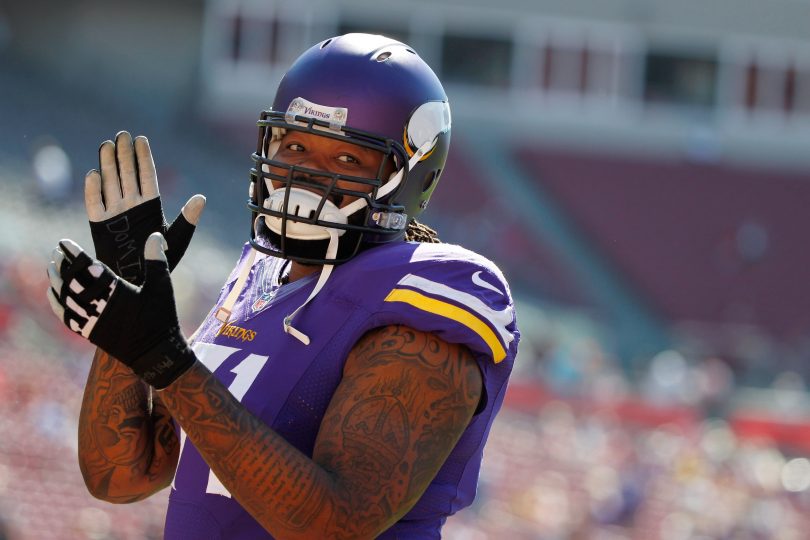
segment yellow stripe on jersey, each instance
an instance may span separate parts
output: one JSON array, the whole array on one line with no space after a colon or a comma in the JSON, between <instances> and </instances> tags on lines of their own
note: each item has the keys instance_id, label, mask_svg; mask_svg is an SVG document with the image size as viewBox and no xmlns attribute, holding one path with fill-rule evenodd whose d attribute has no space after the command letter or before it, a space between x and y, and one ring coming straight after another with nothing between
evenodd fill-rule
<instances>
[{"instance_id":1,"label":"yellow stripe on jersey","mask_svg":"<svg viewBox=\"0 0 810 540\"><path fill-rule=\"evenodd\" d=\"M455 321L467 327L480 336L490 349L495 363L502 361L506 357L506 352L497 337L487 324L470 312L457 306L429 297L408 289L393 289L385 299L386 302L403 302L427 312L442 316Z\"/></svg>"}]
</instances>

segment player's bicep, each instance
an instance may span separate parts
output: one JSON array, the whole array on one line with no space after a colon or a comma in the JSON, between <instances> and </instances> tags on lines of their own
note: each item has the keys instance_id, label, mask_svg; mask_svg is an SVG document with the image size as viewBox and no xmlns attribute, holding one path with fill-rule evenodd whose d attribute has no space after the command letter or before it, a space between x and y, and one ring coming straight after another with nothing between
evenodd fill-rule
<instances>
[{"instance_id":1,"label":"player's bicep","mask_svg":"<svg viewBox=\"0 0 810 540\"><path fill-rule=\"evenodd\" d=\"M313 459L335 475L337 484L345 490L348 515L369 523L370 533L387 528L408 511L420 497L444 462L473 416L482 394L481 373L470 351L462 345L448 344L434 335L400 326L391 326L371 331L357 343L347 361L343 378L327 410L314 449Z\"/></svg>"}]
</instances>

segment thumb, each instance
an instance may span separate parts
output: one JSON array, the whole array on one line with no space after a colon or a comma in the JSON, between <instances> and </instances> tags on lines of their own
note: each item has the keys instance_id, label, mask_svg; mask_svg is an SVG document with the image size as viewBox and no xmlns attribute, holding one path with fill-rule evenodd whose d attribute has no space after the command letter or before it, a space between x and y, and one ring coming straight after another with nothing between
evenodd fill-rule
<instances>
[{"instance_id":1,"label":"thumb","mask_svg":"<svg viewBox=\"0 0 810 540\"><path fill-rule=\"evenodd\" d=\"M180 214L166 230L166 237L171 249L168 255L168 260L170 269L175 268L184 254L196 229L196 225L205 206L206 200L203 195L197 194L190 198L182 209Z\"/></svg>"},{"instance_id":2,"label":"thumb","mask_svg":"<svg viewBox=\"0 0 810 540\"><path fill-rule=\"evenodd\" d=\"M165 239L161 233L155 232L150 235L147 240L145 246L144 253L146 261L158 261L167 262L167 260L165 252L168 247Z\"/></svg>"},{"instance_id":3,"label":"thumb","mask_svg":"<svg viewBox=\"0 0 810 540\"><path fill-rule=\"evenodd\" d=\"M188 200L181 210L183 217L192 225L196 226L199 221L200 216L204 209L206 202L206 197L200 194L196 194Z\"/></svg>"},{"instance_id":4,"label":"thumb","mask_svg":"<svg viewBox=\"0 0 810 540\"><path fill-rule=\"evenodd\" d=\"M162 234L155 232L148 237L144 248L145 270L144 281L140 291L144 300L161 314L173 316L175 321L177 320L172 283L168 264L165 252L167 248L167 244Z\"/></svg>"}]
</instances>

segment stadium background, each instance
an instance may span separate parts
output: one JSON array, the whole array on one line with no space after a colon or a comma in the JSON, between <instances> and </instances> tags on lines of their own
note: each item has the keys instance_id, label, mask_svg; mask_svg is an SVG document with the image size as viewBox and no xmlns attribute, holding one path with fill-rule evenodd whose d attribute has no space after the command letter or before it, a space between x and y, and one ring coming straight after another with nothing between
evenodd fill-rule
<instances>
[{"instance_id":1,"label":"stadium background","mask_svg":"<svg viewBox=\"0 0 810 540\"><path fill-rule=\"evenodd\" d=\"M268 105L283 69L306 45L352 29L386 33L414 45L445 81L454 112L453 149L441 185L424 218L443 238L485 253L504 268L518 302L523 347L503 413L493 428L475 506L448 520L444 537L452 539L798 539L810 537L810 404L805 385L810 372L810 258L805 235L810 226L810 1L517 0L365 1L182 0L22 2L0 1L0 516L4 539L160 539L166 491L141 504L116 506L94 501L84 490L75 458L77 414L92 349L63 329L47 308L45 265L55 241L66 235L90 246L82 203L83 174L96 163L97 144L122 129L151 137L167 214L174 215L187 196L202 191L209 205L188 254L175 273L182 319L188 332L203 318L249 230L244 201L257 112Z\"/></svg>"}]
</instances>

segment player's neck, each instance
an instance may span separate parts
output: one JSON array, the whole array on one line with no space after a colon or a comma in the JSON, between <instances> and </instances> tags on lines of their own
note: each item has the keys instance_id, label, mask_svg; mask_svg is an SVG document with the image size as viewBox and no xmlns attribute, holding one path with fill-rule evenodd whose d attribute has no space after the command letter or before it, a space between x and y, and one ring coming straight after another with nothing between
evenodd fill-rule
<instances>
[{"instance_id":1,"label":"player's neck","mask_svg":"<svg viewBox=\"0 0 810 540\"><path fill-rule=\"evenodd\" d=\"M292 260L289 272L287 282L290 283L314 273L320 271L322 267L321 265L307 265L293 261Z\"/></svg>"}]
</instances>

